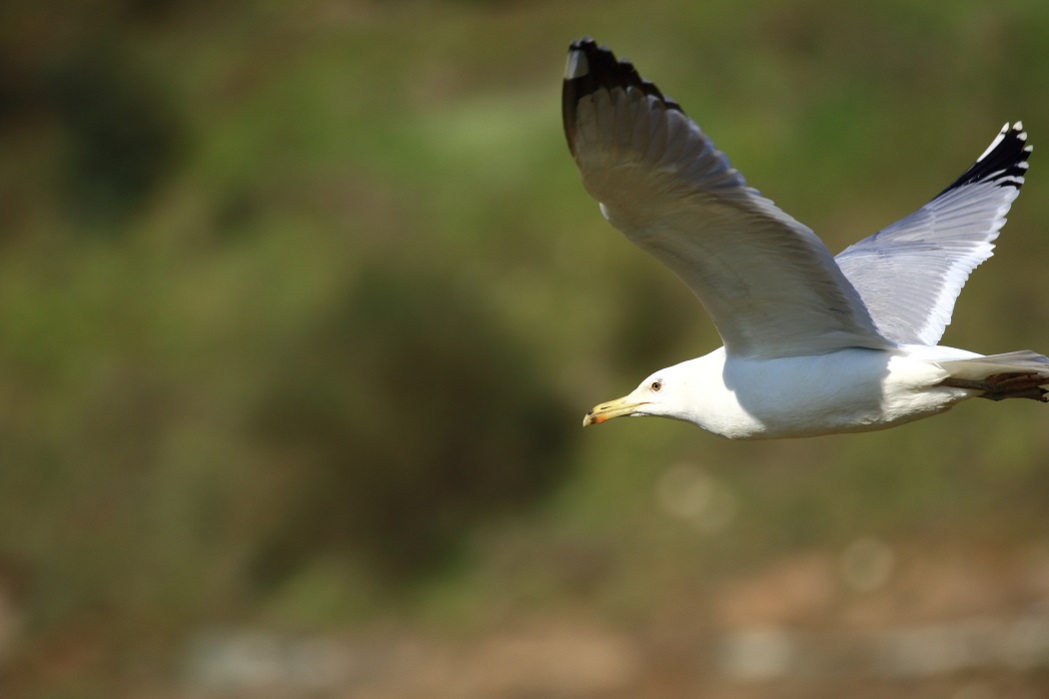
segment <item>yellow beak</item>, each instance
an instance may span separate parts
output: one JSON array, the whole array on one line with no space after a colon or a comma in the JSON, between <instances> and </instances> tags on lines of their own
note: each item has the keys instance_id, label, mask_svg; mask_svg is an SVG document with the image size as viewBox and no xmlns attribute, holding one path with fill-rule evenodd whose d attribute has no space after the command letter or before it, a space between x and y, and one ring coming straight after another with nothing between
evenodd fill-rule
<instances>
[{"instance_id":1,"label":"yellow beak","mask_svg":"<svg viewBox=\"0 0 1049 699\"><path fill-rule=\"evenodd\" d=\"M636 413L638 408L649 403L645 401L638 402L629 395L624 397L597 405L590 410L585 416L583 422L584 427L593 424L598 424L613 418L632 415Z\"/></svg>"}]
</instances>

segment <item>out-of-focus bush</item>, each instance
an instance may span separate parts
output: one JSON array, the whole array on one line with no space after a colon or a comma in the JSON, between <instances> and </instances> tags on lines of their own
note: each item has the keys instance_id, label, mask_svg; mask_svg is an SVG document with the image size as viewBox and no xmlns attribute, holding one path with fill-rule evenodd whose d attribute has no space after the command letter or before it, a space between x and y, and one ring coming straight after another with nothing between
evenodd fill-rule
<instances>
[{"instance_id":1,"label":"out-of-focus bush","mask_svg":"<svg viewBox=\"0 0 1049 699\"><path fill-rule=\"evenodd\" d=\"M44 105L51 110L65 137L65 165L61 183L70 216L103 222L117 222L139 210L145 198L173 171L180 148L182 135L173 101L135 65L133 57L121 54L112 46L98 43L70 52L43 75Z\"/></svg>"},{"instance_id":2,"label":"out-of-focus bush","mask_svg":"<svg viewBox=\"0 0 1049 699\"><path fill-rule=\"evenodd\" d=\"M255 567L261 583L279 579L319 553L361 554L382 575L407 580L443 560L469 525L483 517L532 502L564 476L568 465L568 430L576 425L527 356L498 331L499 324L473 293L429 273L382 269L367 273L338 305L285 347L256 416L257 437L278 455L271 467L288 471L284 508L272 519L270 536L260 541Z\"/></svg>"}]
</instances>

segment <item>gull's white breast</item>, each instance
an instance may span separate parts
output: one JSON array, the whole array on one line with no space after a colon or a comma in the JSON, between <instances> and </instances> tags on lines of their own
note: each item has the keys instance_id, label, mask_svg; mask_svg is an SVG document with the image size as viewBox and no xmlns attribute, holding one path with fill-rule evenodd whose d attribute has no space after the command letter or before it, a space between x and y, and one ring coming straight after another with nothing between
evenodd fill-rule
<instances>
[{"instance_id":1,"label":"gull's white breast","mask_svg":"<svg viewBox=\"0 0 1049 699\"><path fill-rule=\"evenodd\" d=\"M974 353L947 347L903 346L896 350L846 349L819 355L768 359L736 358L727 359L723 348L673 367L689 386L688 407L678 416L716 434L735 439L752 439L809 436L831 433L873 430L939 413L974 393L968 390L938 385L949 375L937 361L978 357Z\"/></svg>"}]
</instances>

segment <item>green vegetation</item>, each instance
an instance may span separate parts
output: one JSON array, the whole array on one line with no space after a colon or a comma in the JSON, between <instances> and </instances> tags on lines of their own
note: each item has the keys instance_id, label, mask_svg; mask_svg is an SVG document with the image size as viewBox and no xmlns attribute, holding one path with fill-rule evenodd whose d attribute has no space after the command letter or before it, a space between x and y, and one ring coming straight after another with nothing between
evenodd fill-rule
<instances>
[{"instance_id":1,"label":"green vegetation","mask_svg":"<svg viewBox=\"0 0 1049 699\"><path fill-rule=\"evenodd\" d=\"M1009 547L1044 543L1049 528L1049 413L1032 403L968 404L946 416L879 434L751 444L727 443L680 424L631 420L585 431L577 427L586 407L629 390L649 370L715 347L715 331L683 287L606 224L580 185L560 131L560 76L566 43L587 32L632 59L690 112L752 182L838 249L913 210L963 171L1006 120L1023 119L1035 146L1031 174L992 261L965 290L944 342L980 351L1049 350L1049 290L1042 281L1049 254L1049 167L1040 156L1049 139L1049 14L1039 2L929 4L664 2L464 2L102 2L89 0L66 7L44 2L0 11L0 438L0 592L20 613L15 643L0 654L0 697L105 697L174 672L187 636L218 623L312 630L391 624L461 635L530 609L571 610L627 627L641 624L656 604L789 552L842 546L863 534L910 542L983 541ZM665 515L656 496L661 478L683 463L711 476L731 497L732 517L705 530Z\"/></svg>"}]
</instances>

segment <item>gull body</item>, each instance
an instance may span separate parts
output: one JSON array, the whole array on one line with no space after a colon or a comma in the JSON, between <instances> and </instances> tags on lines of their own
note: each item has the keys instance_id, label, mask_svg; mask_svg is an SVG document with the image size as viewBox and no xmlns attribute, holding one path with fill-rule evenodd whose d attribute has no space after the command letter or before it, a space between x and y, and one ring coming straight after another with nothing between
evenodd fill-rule
<instances>
[{"instance_id":1,"label":"gull body","mask_svg":"<svg viewBox=\"0 0 1049 699\"><path fill-rule=\"evenodd\" d=\"M812 436L829 433L866 431L884 428L940 413L961 400L977 395L974 390L941 385L950 374L938 363L946 358L963 359L981 355L952 348L911 346L888 351L859 348L845 349L816 356L785 357L772 359L728 358L723 347L705 355L653 373L625 398L595 407L583 424L597 423L620 414L660 416L687 421L715 434L734 439L746 439Z\"/></svg>"},{"instance_id":2,"label":"gull body","mask_svg":"<svg viewBox=\"0 0 1049 699\"><path fill-rule=\"evenodd\" d=\"M563 93L564 125L568 144L587 188L610 223L676 273L708 310L725 344L715 351L650 374L630 395L595 406L584 419L584 426L623 416L656 416L688 421L714 434L733 439L796 437L880 429L940 413L968 398L1028 398L1045 402L1049 380L1049 358L1028 350L988 356L938 344L969 273L992 254L993 244L1024 179L1031 150L1020 122L1005 126L972 167L924 207L833 257L815 234L752 189L677 104L610 51L585 38L570 46Z\"/></svg>"}]
</instances>

